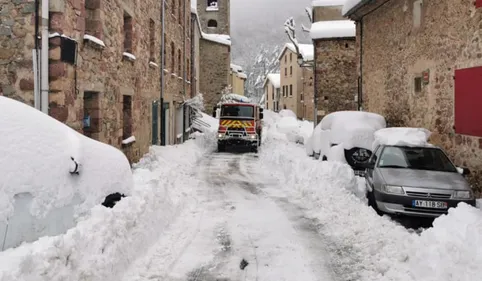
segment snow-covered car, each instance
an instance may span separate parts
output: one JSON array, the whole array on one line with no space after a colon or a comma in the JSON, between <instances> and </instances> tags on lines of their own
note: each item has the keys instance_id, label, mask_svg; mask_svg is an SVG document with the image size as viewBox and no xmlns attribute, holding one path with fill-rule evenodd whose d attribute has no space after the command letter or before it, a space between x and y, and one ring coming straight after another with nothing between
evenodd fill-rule
<instances>
[{"instance_id":1,"label":"snow-covered car","mask_svg":"<svg viewBox=\"0 0 482 281\"><path fill-rule=\"evenodd\" d=\"M131 195L133 180L129 162L123 153L117 149L84 136L51 117L23 103L0 96L0 247L0 251L17 246L24 242L32 242L43 236L54 236L64 233L75 225L78 218L87 214L96 204L112 207L124 196Z\"/></svg>"},{"instance_id":2,"label":"snow-covered car","mask_svg":"<svg viewBox=\"0 0 482 281\"><path fill-rule=\"evenodd\" d=\"M372 154L372 147L374 140L374 133L378 130L386 127L386 121L384 117L378 114L368 112L354 111L340 111L331 113L325 116L315 128L312 135L305 143L305 148L308 155L324 161L337 161L349 164L354 169L356 174L363 175L364 169L361 164L366 163Z\"/></svg>"},{"instance_id":3,"label":"snow-covered car","mask_svg":"<svg viewBox=\"0 0 482 281\"><path fill-rule=\"evenodd\" d=\"M375 133L374 153L365 165L367 170L366 174L367 196L369 204L379 213L425 217L437 217L448 212L449 208L456 207L461 202L474 206L476 202L469 184L464 176L471 172L467 169L456 167L441 148L427 142L431 132L422 128L389 128L380 130Z\"/></svg>"}]
</instances>

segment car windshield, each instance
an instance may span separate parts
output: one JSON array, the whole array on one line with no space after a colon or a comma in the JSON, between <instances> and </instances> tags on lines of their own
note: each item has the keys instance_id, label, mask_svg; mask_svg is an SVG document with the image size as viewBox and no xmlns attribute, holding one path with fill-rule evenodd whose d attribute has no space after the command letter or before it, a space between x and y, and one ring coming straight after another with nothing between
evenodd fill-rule
<instances>
[{"instance_id":1,"label":"car windshield","mask_svg":"<svg viewBox=\"0 0 482 281\"><path fill-rule=\"evenodd\" d=\"M421 170L425 170L449 172L458 172L454 166L440 148L424 147L408 147L388 146L383 149L378 166L380 168L404 168Z\"/></svg>"},{"instance_id":2,"label":"car windshield","mask_svg":"<svg viewBox=\"0 0 482 281\"><path fill-rule=\"evenodd\" d=\"M221 116L226 117L224 116L243 117L254 117L254 107L252 106L232 105L223 105L221 109Z\"/></svg>"}]
</instances>

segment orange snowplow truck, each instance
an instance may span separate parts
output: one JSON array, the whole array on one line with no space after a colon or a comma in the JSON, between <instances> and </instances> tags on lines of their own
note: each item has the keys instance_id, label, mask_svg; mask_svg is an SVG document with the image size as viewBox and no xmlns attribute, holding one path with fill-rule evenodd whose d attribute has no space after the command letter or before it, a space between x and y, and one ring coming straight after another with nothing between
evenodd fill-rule
<instances>
[{"instance_id":1,"label":"orange snowplow truck","mask_svg":"<svg viewBox=\"0 0 482 281\"><path fill-rule=\"evenodd\" d=\"M248 103L227 103L220 106L219 117L218 144L218 151L223 152L230 148L247 148L253 152L257 152L258 148L261 144L261 138L262 128L261 121L263 118L263 109L258 106L259 105Z\"/></svg>"}]
</instances>

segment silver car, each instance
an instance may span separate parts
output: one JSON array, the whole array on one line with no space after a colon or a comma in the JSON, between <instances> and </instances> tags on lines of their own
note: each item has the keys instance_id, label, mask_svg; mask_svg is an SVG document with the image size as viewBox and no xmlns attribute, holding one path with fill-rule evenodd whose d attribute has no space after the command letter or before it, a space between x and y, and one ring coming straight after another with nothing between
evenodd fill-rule
<instances>
[{"instance_id":1,"label":"silver car","mask_svg":"<svg viewBox=\"0 0 482 281\"><path fill-rule=\"evenodd\" d=\"M365 164L366 172L367 197L370 205L379 213L425 217L437 217L448 212L449 208L456 207L458 203L464 202L475 207L475 199L467 180L463 177L471 172L467 169L459 168L452 163L441 148L433 146L412 147L380 145L375 150L369 161Z\"/></svg>"}]
</instances>

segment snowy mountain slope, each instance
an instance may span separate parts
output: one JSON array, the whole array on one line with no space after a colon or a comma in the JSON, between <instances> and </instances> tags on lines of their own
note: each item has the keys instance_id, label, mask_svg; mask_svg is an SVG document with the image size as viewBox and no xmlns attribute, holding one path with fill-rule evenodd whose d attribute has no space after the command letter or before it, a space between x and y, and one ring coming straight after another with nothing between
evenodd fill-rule
<instances>
[{"instance_id":1,"label":"snowy mountain slope","mask_svg":"<svg viewBox=\"0 0 482 281\"><path fill-rule=\"evenodd\" d=\"M248 75L246 86L248 95L253 97L253 100L259 100L262 90L262 86L265 74L279 69L277 58L285 43L290 41L285 33L283 25L287 18L294 17L297 27L297 37L301 43L310 43L308 33L301 32L301 23L309 27L309 21L304 9L312 4L310 0L231 0L231 7L232 60L237 64L242 65Z\"/></svg>"}]
</instances>

